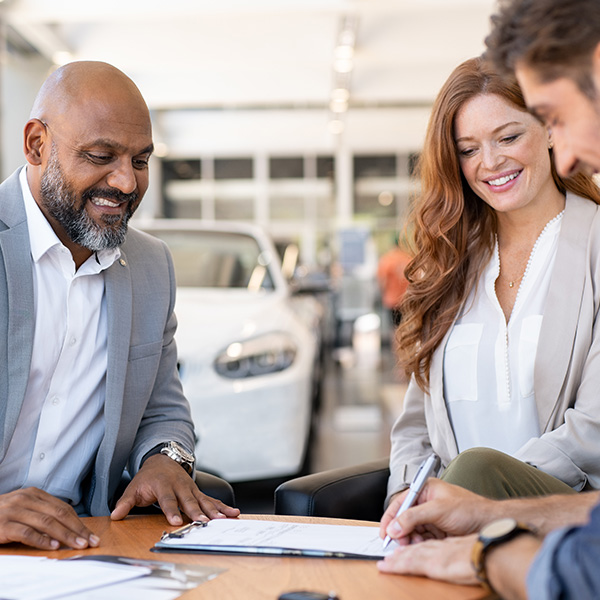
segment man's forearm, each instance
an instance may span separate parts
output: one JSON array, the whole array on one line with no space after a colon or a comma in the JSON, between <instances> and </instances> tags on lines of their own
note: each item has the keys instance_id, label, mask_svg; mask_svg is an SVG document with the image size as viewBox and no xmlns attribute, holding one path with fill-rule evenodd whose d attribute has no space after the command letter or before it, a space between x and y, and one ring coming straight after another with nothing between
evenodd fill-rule
<instances>
[{"instance_id":1,"label":"man's forearm","mask_svg":"<svg viewBox=\"0 0 600 600\"><path fill-rule=\"evenodd\" d=\"M490 549L485 559L487 578L494 591L505 600L527 600L526 577L533 559L541 545L541 541L533 535L523 534L512 540Z\"/></svg>"},{"instance_id":2,"label":"man's forearm","mask_svg":"<svg viewBox=\"0 0 600 600\"><path fill-rule=\"evenodd\" d=\"M555 495L539 498L502 500L494 504L494 518L509 517L515 518L535 528L542 536L555 529L567 526L585 523L593 506L600 501L600 492L587 492L578 494Z\"/></svg>"}]
</instances>

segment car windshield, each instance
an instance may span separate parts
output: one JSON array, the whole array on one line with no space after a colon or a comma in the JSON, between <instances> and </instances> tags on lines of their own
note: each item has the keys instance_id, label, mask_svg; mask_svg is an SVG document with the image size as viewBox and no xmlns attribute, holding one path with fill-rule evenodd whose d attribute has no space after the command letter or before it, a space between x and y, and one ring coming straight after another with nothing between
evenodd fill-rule
<instances>
[{"instance_id":1,"label":"car windshield","mask_svg":"<svg viewBox=\"0 0 600 600\"><path fill-rule=\"evenodd\" d=\"M245 288L253 291L274 289L274 283L268 268L272 258L269 252L262 251L256 239L248 235L235 233L203 231L153 231L152 233L167 243L173 256L178 287Z\"/></svg>"}]
</instances>

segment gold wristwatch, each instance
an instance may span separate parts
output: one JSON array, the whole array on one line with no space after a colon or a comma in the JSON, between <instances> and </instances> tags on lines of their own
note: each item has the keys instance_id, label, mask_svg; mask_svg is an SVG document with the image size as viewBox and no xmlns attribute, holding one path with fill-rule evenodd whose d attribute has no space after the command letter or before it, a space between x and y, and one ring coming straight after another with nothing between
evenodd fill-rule
<instances>
[{"instance_id":1,"label":"gold wristwatch","mask_svg":"<svg viewBox=\"0 0 600 600\"><path fill-rule=\"evenodd\" d=\"M476 574L477 578L488 591L493 591L488 579L485 567L485 557L490 548L510 540L523 533L536 533L532 528L519 522L512 518L504 518L492 522L482 528L480 531L478 539L473 546L471 553L471 562Z\"/></svg>"}]
</instances>

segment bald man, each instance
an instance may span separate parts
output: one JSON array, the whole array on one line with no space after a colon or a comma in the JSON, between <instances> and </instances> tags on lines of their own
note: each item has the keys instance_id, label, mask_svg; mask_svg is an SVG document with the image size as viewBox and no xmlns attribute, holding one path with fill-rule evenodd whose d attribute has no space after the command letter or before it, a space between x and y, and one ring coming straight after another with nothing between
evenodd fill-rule
<instances>
[{"instance_id":1,"label":"bald man","mask_svg":"<svg viewBox=\"0 0 600 600\"><path fill-rule=\"evenodd\" d=\"M171 256L163 243L126 225L148 187L148 164L153 148L149 111L137 87L124 73L103 62L75 62L58 69L43 84L24 129L24 151L27 164L0 185L0 363L0 468L0 543L19 542L43 549L55 549L63 545L78 549L99 545L101 540L82 523L80 515L111 515L113 519L123 519L133 507L158 503L172 526L183 523L180 510L193 520L237 516L240 512L202 494L194 483L194 433L189 408L177 376L174 315L175 283ZM125 470L133 477L120 499L116 491Z\"/></svg>"}]
</instances>

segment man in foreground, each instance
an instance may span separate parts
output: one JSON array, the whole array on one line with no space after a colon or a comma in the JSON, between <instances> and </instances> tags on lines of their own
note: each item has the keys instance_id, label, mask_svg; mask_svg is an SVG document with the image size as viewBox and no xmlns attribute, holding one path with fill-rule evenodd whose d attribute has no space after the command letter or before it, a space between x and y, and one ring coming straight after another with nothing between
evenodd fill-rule
<instances>
[{"instance_id":1,"label":"man in foreground","mask_svg":"<svg viewBox=\"0 0 600 600\"><path fill-rule=\"evenodd\" d=\"M594 492L563 496L493 502L437 480L429 480L419 498L419 504L394 521L393 517L404 496L400 494L390 505L381 522L382 537L387 532L404 546L378 565L382 571L409 574L418 574L460 583L484 582L504 598L600 598L600 493ZM551 129L557 170L565 177L581 169L600 172L600 3L596 0L513 0L502 3L500 13L493 17L493 30L487 41L489 57L499 69L515 71L529 108ZM426 537L463 536L423 541ZM500 516L511 518L495 522ZM407 546L410 541L423 542Z\"/></svg>"},{"instance_id":2,"label":"man in foreground","mask_svg":"<svg viewBox=\"0 0 600 600\"><path fill-rule=\"evenodd\" d=\"M153 148L149 111L136 85L118 69L101 62L75 62L58 69L43 83L24 131L24 151L28 164L0 185L0 354L3 366L0 380L0 543L20 542L44 549L55 549L64 544L78 550L101 542L78 518L83 515L111 515L113 519L123 519L133 507L158 503L172 526L183 523L180 510L193 520L238 515L239 511L201 494L194 482L193 425L177 374L174 307L175 285L171 256L163 243L126 226L148 187L148 164ZM126 469L132 480L119 499L117 488Z\"/></svg>"}]
</instances>

